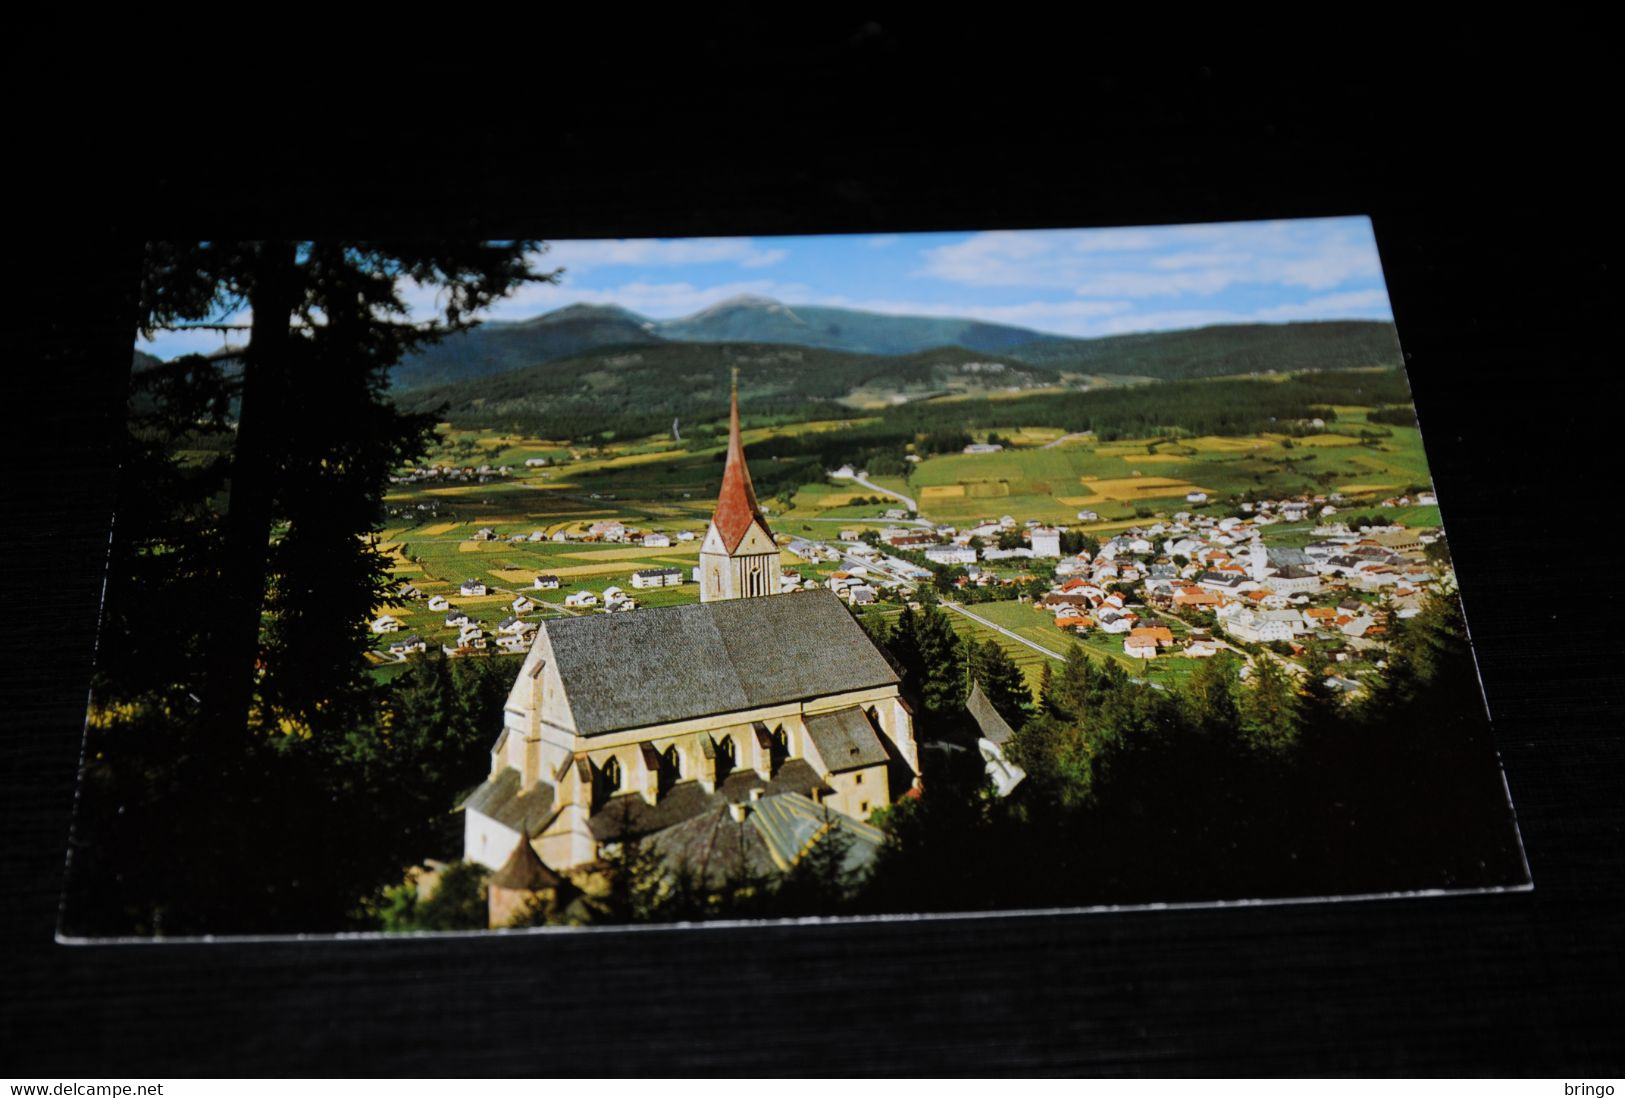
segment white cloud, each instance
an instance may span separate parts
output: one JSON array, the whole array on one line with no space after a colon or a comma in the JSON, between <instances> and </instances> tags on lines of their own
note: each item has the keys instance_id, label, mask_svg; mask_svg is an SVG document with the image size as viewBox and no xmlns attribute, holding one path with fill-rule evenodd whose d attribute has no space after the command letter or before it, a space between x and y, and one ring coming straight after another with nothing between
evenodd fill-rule
<instances>
[{"instance_id":1,"label":"white cloud","mask_svg":"<svg viewBox=\"0 0 1625 1098\"><path fill-rule=\"evenodd\" d=\"M924 250L917 275L969 286L1026 287L1066 291L1081 296L1171 297L1215 294L1235 286L1253 285L1330 290L1354 281L1381 277L1380 265L1368 223L1361 219L1323 219L1139 229L1074 230L1024 233L1000 231L975 234L962 242Z\"/></svg>"},{"instance_id":2,"label":"white cloud","mask_svg":"<svg viewBox=\"0 0 1625 1098\"><path fill-rule=\"evenodd\" d=\"M1280 321L1303 319L1325 319L1359 317L1391 318L1391 307L1386 291L1374 289L1319 296L1303 302L1282 304L1257 310L1254 315L1257 320Z\"/></svg>"}]
</instances>

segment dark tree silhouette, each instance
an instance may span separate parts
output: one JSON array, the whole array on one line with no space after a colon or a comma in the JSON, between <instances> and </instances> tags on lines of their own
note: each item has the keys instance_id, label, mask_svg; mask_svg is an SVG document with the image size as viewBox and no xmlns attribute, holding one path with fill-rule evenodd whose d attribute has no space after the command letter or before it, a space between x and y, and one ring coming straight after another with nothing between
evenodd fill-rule
<instances>
[{"instance_id":1,"label":"dark tree silhouette","mask_svg":"<svg viewBox=\"0 0 1625 1098\"><path fill-rule=\"evenodd\" d=\"M221 579L207 627L202 721L210 728L234 733L249 728L258 663L273 683L261 699L308 721L353 686L353 664L335 657L358 643L356 618L387 593L382 561L350 541L373 530L386 468L423 447L430 424L425 416L403 416L382 397L388 370L408 351L473 325L478 311L527 280L552 279L529 269L538 244L526 241L417 246L359 242L265 242L148 245L139 301L141 330L148 333L177 323L207 321L245 307L253 314L249 340L241 355L237 421L229 468L229 489L220 534ZM427 324L413 320L404 294L413 285L438 289L437 316Z\"/></svg>"}]
</instances>

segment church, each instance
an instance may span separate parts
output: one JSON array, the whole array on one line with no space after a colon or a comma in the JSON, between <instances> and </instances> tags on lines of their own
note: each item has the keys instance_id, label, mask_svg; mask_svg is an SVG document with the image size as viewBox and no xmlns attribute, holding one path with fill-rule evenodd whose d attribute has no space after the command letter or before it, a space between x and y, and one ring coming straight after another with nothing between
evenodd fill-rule
<instances>
[{"instance_id":1,"label":"church","mask_svg":"<svg viewBox=\"0 0 1625 1098\"><path fill-rule=\"evenodd\" d=\"M550 869L565 871L597 861L601 845L635 836L655 839L703 816L760 830L759 842L782 867L795 861L799 839L787 844L784 836L819 833L784 823L833 810L847 830L873 832L862 820L917 786L919 762L910 713L894 669L837 596L825 590L780 593L780 552L756 499L743 451L735 388L722 486L700 554L701 603L543 621L507 699L488 778L465 802L464 859L496 870L523 856L522 842Z\"/></svg>"}]
</instances>

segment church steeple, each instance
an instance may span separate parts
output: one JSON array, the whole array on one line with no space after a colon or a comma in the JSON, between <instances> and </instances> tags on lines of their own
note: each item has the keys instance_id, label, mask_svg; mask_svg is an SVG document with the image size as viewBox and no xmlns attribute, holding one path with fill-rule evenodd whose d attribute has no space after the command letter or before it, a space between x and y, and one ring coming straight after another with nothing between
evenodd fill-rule
<instances>
[{"instance_id":1,"label":"church steeple","mask_svg":"<svg viewBox=\"0 0 1625 1098\"><path fill-rule=\"evenodd\" d=\"M727 552L734 553L755 520L766 530L768 526L757 502L742 447L737 383L738 371L734 368L732 386L729 439L721 490L711 521L721 535Z\"/></svg>"},{"instance_id":2,"label":"church steeple","mask_svg":"<svg viewBox=\"0 0 1625 1098\"><path fill-rule=\"evenodd\" d=\"M731 397L729 440L721 488L709 530L700 552L701 602L779 593L781 569L778 549L755 495L743 450L738 401L738 369L734 370Z\"/></svg>"}]
</instances>

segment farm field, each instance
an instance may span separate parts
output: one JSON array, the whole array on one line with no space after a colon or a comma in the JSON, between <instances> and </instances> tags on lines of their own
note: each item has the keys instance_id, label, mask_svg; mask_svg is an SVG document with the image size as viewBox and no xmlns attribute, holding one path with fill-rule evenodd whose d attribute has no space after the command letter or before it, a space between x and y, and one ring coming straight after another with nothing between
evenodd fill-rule
<instances>
[{"instance_id":1,"label":"farm field","mask_svg":"<svg viewBox=\"0 0 1625 1098\"><path fill-rule=\"evenodd\" d=\"M932 456L916 465L910 481L924 514L933 520L962 524L1006 514L1052 522L1074 522L1077 510L1096 510L1104 521L1132 519L1142 507L1162 513L1188 508L1183 497L1190 491L1205 491L1216 501L1249 491L1277 495L1338 491L1372 501L1430 479L1416 428L1381 427L1390 436L1366 442L1357 435L1367 422L1346 408L1328 431L1301 439L1275 434L1238 438L1212 436L1170 441L1147 439L1095 443L1084 439L1051 449L1010 449L990 454L957 454Z\"/></svg>"},{"instance_id":2,"label":"farm field","mask_svg":"<svg viewBox=\"0 0 1625 1098\"><path fill-rule=\"evenodd\" d=\"M583 448L491 431L448 431L429 464L509 464L514 473L479 483L434 482L396 486L385 499L397 516L380 537L395 553L395 573L428 596L445 595L453 605L477 611L491 629L519 591L543 604L531 616L563 613L562 597L578 589L628 588L633 570L655 567L693 568L721 476L721 444L686 448L663 436ZM1361 440L1367 409L1341 406L1326 431L1314 435L1097 440L1086 436L1043 450L1062 433L1056 428L1030 427L999 432L1019 445L996 453L933 455L912 466L909 476L876 477L874 483L917 499L924 518L961 526L1006 515L1076 527L1078 510L1096 510L1101 519L1082 528L1103 535L1176 510L1226 512L1225 498L1248 491L1277 496L1341 490L1350 496L1344 512L1380 514L1411 525L1436 525L1438 507L1416 506L1377 512L1376 500L1429 480L1417 429L1382 425L1382 438ZM848 481L800 485L790 498L762 498L765 513L778 533L833 538L838 524L872 530L888 524L880 514L896 503L860 503L874 493ZM974 611L1058 652L1077 640L1096 658L1117 661L1139 676L1146 667L1122 653L1120 636L1065 634L1029 606L1013 603L981 604ZM512 535L583 533L594 522L612 520L673 535L672 547L506 540ZM389 610L433 645L452 641L443 615L418 602ZM1042 655L956 615L955 628L998 639L1036 685ZM697 587L686 581L682 586L634 592L640 605L666 605L697 600ZM747 442L774 434L834 430L863 419L750 429ZM1179 682L1195 661L1166 657L1151 663L1151 681ZM1309 541L1312 523L1273 527L1271 542L1290 545ZM483 601L461 599L456 588L466 579L480 579L497 592ZM534 592L530 581L539 573L557 574L565 583L558 591ZM1187 504L1186 492L1209 492L1211 504ZM499 540L471 541L480 527L492 527ZM547 459L546 467L523 467L531 457ZM693 531L696 541L675 541L680 531ZM785 567L807 567L788 555Z\"/></svg>"}]
</instances>

